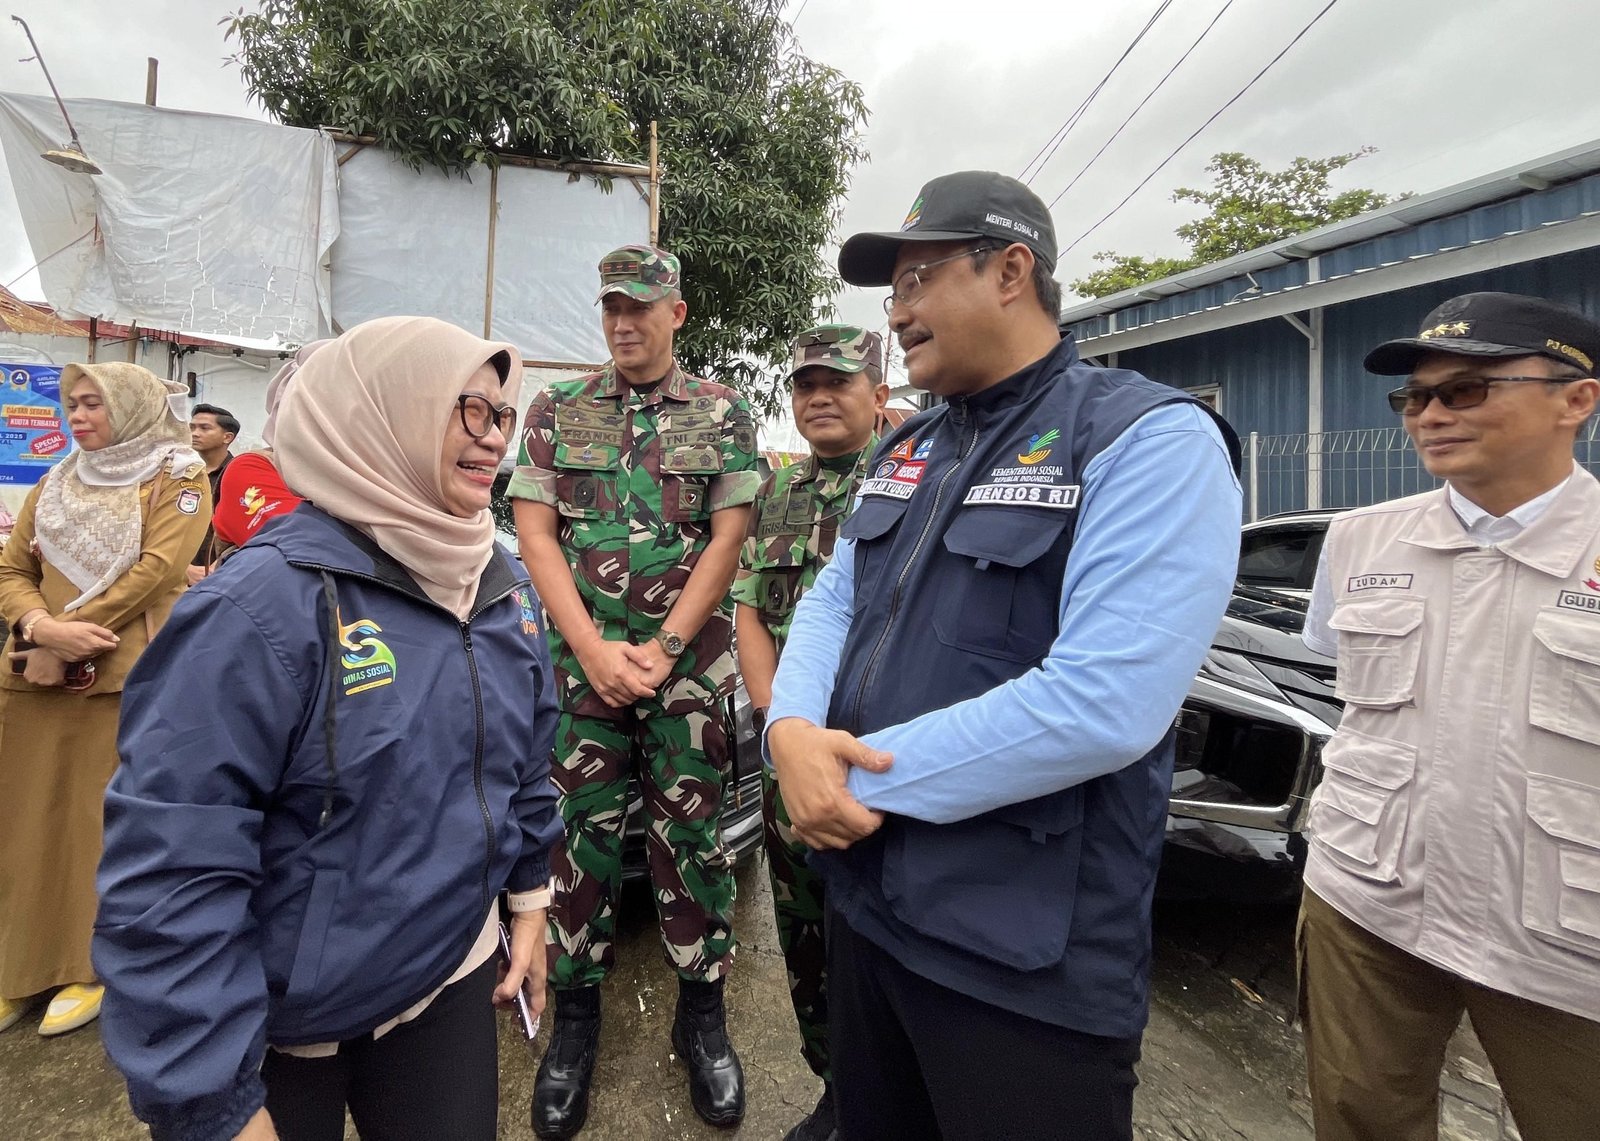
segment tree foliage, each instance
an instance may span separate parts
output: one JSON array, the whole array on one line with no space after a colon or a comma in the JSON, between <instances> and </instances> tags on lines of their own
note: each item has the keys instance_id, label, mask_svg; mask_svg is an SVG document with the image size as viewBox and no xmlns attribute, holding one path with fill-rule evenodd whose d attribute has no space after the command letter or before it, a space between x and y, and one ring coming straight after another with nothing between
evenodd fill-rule
<instances>
[{"instance_id":1,"label":"tree foliage","mask_svg":"<svg viewBox=\"0 0 1600 1141\"><path fill-rule=\"evenodd\" d=\"M1297 157L1285 170L1269 170L1258 161L1240 152L1217 153L1205 169L1214 177L1210 189L1177 188L1172 200L1205 206L1205 215L1177 227L1175 233L1189 245L1190 255L1184 258L1148 258L1105 251L1094 254L1095 260L1106 264L1070 286L1080 295L1098 298L1238 254L1388 204L1390 197L1364 188L1333 194L1329 184L1332 173L1375 151L1372 147L1319 159Z\"/></svg>"},{"instance_id":2,"label":"tree foliage","mask_svg":"<svg viewBox=\"0 0 1600 1141\"><path fill-rule=\"evenodd\" d=\"M253 96L279 121L301 127L330 126L373 137L412 166L459 172L506 154L596 161L645 162L651 121L658 122L663 181L660 243L682 258L689 318L676 343L681 362L692 371L738 385L763 410L777 407L778 392L761 367L782 360L796 334L816 320L841 283L821 253L835 229L850 170L864 155L860 133L868 116L858 84L801 54L775 0L260 0L259 9L230 17L227 33L239 43L235 59Z\"/></svg>"}]
</instances>

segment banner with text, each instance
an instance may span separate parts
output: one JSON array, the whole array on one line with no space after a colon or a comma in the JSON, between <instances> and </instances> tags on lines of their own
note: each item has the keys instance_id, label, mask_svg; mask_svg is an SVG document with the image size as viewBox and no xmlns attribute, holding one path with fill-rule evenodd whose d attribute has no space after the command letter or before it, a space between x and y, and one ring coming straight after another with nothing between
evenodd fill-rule
<instances>
[{"instance_id":1,"label":"banner with text","mask_svg":"<svg viewBox=\"0 0 1600 1141\"><path fill-rule=\"evenodd\" d=\"M0 398L0 483L33 486L51 466L70 452L71 440L66 431L60 396L60 368L54 366L0 363L5 379Z\"/></svg>"}]
</instances>

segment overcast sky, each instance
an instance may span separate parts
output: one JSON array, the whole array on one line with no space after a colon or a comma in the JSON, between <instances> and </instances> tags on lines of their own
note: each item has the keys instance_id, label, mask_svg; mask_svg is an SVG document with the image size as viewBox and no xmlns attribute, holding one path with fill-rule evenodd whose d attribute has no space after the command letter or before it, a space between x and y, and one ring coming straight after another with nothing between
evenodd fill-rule
<instances>
[{"instance_id":1,"label":"overcast sky","mask_svg":"<svg viewBox=\"0 0 1600 1141\"><path fill-rule=\"evenodd\" d=\"M1600 37L1600 5L1569 0L1338 0L1330 12L1250 91L1185 149L1107 224L1063 256L1057 274L1064 282L1090 271L1096 250L1176 255L1184 250L1171 231L1195 212L1169 200L1175 186L1204 184L1204 164L1214 152L1239 149L1271 165L1375 145L1379 152L1342 171L1338 186L1424 192L1600 138L1600 84L1591 57ZM915 0L791 0L787 11L805 53L842 70L863 85L872 116L866 137L871 159L857 170L844 211L843 232L897 228L923 182L943 172L977 168L1018 174L1104 74L1158 7L1160 0L982 0L976 4ZM231 5L211 0L14 0L13 10L28 20L64 97L143 100L146 56L161 60L160 104L255 117L219 26ZM1234 0L1210 35L1052 213L1064 248L1118 201L1295 36L1327 0ZM1032 183L1047 203L1058 193L1228 0L1175 0ZM40 291L8 177L0 180L0 278L28 299ZM48 94L19 27L8 21L1 28L4 90ZM880 326L880 291L847 289L838 300L843 317Z\"/></svg>"}]
</instances>

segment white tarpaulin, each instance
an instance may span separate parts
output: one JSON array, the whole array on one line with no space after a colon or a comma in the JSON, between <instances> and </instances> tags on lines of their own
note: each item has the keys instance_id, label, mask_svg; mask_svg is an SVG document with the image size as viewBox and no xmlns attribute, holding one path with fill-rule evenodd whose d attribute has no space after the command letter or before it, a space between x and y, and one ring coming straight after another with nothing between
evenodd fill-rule
<instances>
[{"instance_id":1,"label":"white tarpaulin","mask_svg":"<svg viewBox=\"0 0 1600 1141\"><path fill-rule=\"evenodd\" d=\"M330 292L323 259L339 233L334 142L322 133L243 119L97 100L72 100L66 103L86 152L105 172L97 176L72 173L43 160L40 152L61 145L67 131L53 99L0 93L0 139L47 300L60 311L163 330L292 342L311 340L328 324Z\"/></svg>"},{"instance_id":2,"label":"white tarpaulin","mask_svg":"<svg viewBox=\"0 0 1600 1141\"><path fill-rule=\"evenodd\" d=\"M492 180L486 167L474 167L469 179L432 170L415 172L376 147L358 148L340 167L337 152L355 147L318 132L244 119L96 100L71 100L67 105L87 154L106 172L98 176L72 173L43 160L39 152L61 145L66 128L52 99L0 93L0 138L46 298L57 311L207 337L298 344L380 315L433 314L482 335L486 306L492 306L491 337L516 343L525 359L566 364L600 363L608 358L595 305L600 257L620 245L648 240L650 208L637 180L618 175L607 190L592 176L504 163ZM491 181L494 185L493 282L489 292Z\"/></svg>"},{"instance_id":3,"label":"white tarpaulin","mask_svg":"<svg viewBox=\"0 0 1600 1141\"><path fill-rule=\"evenodd\" d=\"M493 180L496 210L492 295L488 297L491 174L485 166L472 168L470 179L429 170L417 173L380 149L366 148L350 157L340 169L340 237L333 249L333 311L337 329L389 313L427 313L482 334L486 303L491 307L491 338L518 344L525 359L569 363L599 363L608 359L595 303L600 258L617 246L649 238L649 205L632 179L616 177L608 191L589 175L503 164Z\"/></svg>"}]
</instances>

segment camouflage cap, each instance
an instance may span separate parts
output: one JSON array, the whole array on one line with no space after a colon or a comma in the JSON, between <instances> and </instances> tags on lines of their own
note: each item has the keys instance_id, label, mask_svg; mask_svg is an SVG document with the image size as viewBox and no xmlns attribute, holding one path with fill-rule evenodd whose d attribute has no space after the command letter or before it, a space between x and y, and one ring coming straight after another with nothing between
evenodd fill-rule
<instances>
[{"instance_id":1,"label":"camouflage cap","mask_svg":"<svg viewBox=\"0 0 1600 1141\"><path fill-rule=\"evenodd\" d=\"M789 378L808 366L817 365L852 374L869 369L876 381L882 379L882 338L879 333L848 324L825 324L806 330L796 339Z\"/></svg>"},{"instance_id":2,"label":"camouflage cap","mask_svg":"<svg viewBox=\"0 0 1600 1141\"><path fill-rule=\"evenodd\" d=\"M636 244L621 247L607 254L598 264L602 285L597 301L612 293L622 293L640 302L655 302L680 286L680 263L678 258L664 250L647 245Z\"/></svg>"}]
</instances>

